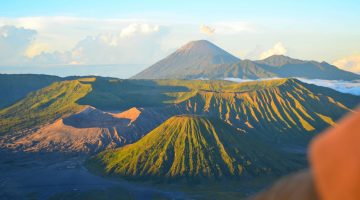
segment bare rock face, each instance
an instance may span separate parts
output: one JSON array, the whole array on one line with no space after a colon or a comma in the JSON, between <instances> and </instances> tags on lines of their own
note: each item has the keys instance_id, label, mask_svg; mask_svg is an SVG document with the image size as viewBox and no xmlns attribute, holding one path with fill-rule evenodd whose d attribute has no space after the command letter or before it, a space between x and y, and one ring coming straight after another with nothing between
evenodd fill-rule
<instances>
[{"instance_id":1,"label":"bare rock face","mask_svg":"<svg viewBox=\"0 0 360 200\"><path fill-rule=\"evenodd\" d=\"M113 128L101 128L97 127L79 128L70 125L64 124L64 120L60 119L54 123L49 125L42 128L36 132L27 136L16 141L15 145L20 147L28 151L32 151L36 152L41 151L50 151L77 152L87 152L96 151L106 147L117 146L115 145L123 140L119 135L115 127Z\"/></svg>"},{"instance_id":2,"label":"bare rock face","mask_svg":"<svg viewBox=\"0 0 360 200\"><path fill-rule=\"evenodd\" d=\"M129 124L130 124L135 121L137 120L141 113L141 112L142 111L137 108L134 107L126 111L120 113L114 114L111 115L117 118L126 119L130 120Z\"/></svg>"},{"instance_id":3,"label":"bare rock face","mask_svg":"<svg viewBox=\"0 0 360 200\"><path fill-rule=\"evenodd\" d=\"M107 148L113 148L136 141L153 128L164 120L161 118L157 119L157 115L148 111L142 112L142 110L137 108L132 108L126 111L119 113L110 113L102 111L93 107L88 106L85 109L78 113L62 119L60 119L53 123L45 126L34 132L26 135L12 142L12 144L7 144L10 148L23 151L38 152L42 151L49 152L59 151L62 152L71 152L92 153L100 151Z\"/></svg>"}]
</instances>

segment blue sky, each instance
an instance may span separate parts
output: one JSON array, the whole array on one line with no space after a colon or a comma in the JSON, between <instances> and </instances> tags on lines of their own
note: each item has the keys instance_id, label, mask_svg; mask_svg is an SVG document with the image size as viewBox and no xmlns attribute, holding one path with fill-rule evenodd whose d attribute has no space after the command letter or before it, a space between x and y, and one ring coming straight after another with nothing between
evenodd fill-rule
<instances>
[{"instance_id":1,"label":"blue sky","mask_svg":"<svg viewBox=\"0 0 360 200\"><path fill-rule=\"evenodd\" d=\"M327 61L345 69L360 73L360 4L355 1L238 1L233 0L213 1L206 0L192 1L187 0L179 1L149 1L143 0L125 1L63 0L51 1L31 0L17 0L7 1L3 0L0 7L0 66L27 66L80 65L94 65L111 64L147 66L167 55L174 50L189 41L200 39L208 39L242 59L259 59L272 54L285 54L292 57L309 60ZM10 52L4 52L11 47L16 47Z\"/></svg>"},{"instance_id":2,"label":"blue sky","mask_svg":"<svg viewBox=\"0 0 360 200\"><path fill-rule=\"evenodd\" d=\"M94 17L100 18L105 17L136 17L140 14L144 17L155 16L159 16L165 13L170 14L176 18L177 14L190 16L200 20L211 19L215 20L219 18L212 13L221 14L220 18L226 19L230 18L247 17L251 18L258 17L288 17L311 18L315 17L328 18L344 18L351 19L356 23L356 17L359 17L359 10L360 6L359 2L355 0L351 1L318 0L286 1L276 1L256 0L250 1L228 0L226 1L222 0L196 0L198 1L190 0L175 1L163 0L136 0L132 1L106 0L99 1L91 0L51 0L47 1L41 0L13 0L11 1L5 1L1 2L0 13L3 16L15 17L28 16L49 16L64 15ZM240 16L238 12L241 12Z\"/></svg>"}]
</instances>

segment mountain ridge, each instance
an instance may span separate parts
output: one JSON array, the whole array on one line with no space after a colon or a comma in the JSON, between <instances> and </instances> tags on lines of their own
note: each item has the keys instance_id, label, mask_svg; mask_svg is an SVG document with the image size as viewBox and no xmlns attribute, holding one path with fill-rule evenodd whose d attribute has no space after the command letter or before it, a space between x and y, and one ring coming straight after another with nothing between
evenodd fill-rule
<instances>
[{"instance_id":1,"label":"mountain ridge","mask_svg":"<svg viewBox=\"0 0 360 200\"><path fill-rule=\"evenodd\" d=\"M273 55L262 60L253 61L249 60L241 60L230 54L208 41L204 40L200 40L187 43L172 54L157 62L141 72L130 78L135 79L212 79L235 78L253 79L281 77L283 78L294 77L336 80L360 80L360 75L340 69L325 62L309 61L305 61L288 57L283 55Z\"/></svg>"},{"instance_id":2,"label":"mountain ridge","mask_svg":"<svg viewBox=\"0 0 360 200\"><path fill-rule=\"evenodd\" d=\"M256 61L256 62L269 65L270 66L272 66L277 67L282 66L286 64L297 64L302 63L307 61L304 61L292 58L288 56L282 55L273 55L261 60Z\"/></svg>"},{"instance_id":3,"label":"mountain ridge","mask_svg":"<svg viewBox=\"0 0 360 200\"><path fill-rule=\"evenodd\" d=\"M0 110L1 133L11 140L4 140L5 144L20 150L45 151L65 150L56 138L66 134L68 151L85 151L85 153L92 153L105 148L113 148L134 142L171 117L177 115L195 115L219 119L230 125L235 129L247 134L254 134L266 138L273 143L279 143L283 141L304 145L317 133L327 127L334 125L339 118L352 109L360 102L360 97L340 93L334 90L304 83L295 79L287 78L263 81L257 81L238 83L227 81L199 80L126 80L90 78L57 83L42 89L30 95L26 98L8 108ZM65 126L58 126L54 125L60 118ZM104 139L99 143L92 139L99 136ZM14 115L12 111L24 110L22 114ZM49 143L60 144L54 148L50 148ZM83 137L83 143L78 143L77 137ZM112 106L105 106L104 112L100 107L105 103ZM68 99L65 105L59 97ZM78 134L70 134L69 129ZM94 133L91 137L86 131ZM51 126L58 127L52 130ZM45 115L47 120L42 120Z\"/></svg>"}]
</instances>

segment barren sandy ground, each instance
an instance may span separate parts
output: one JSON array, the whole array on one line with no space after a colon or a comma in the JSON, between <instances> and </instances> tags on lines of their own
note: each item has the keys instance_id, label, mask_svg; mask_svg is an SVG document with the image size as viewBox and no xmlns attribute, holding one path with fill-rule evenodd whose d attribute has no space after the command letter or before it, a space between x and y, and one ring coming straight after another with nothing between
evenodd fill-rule
<instances>
[{"instance_id":1,"label":"barren sandy ground","mask_svg":"<svg viewBox=\"0 0 360 200\"><path fill-rule=\"evenodd\" d=\"M136 199L150 199L154 195L159 195L173 199L184 199L184 194L177 192L170 192L144 186L139 186L124 180L110 180L91 174L82 164L84 160L84 156L65 156L53 154L51 155L40 155L26 154L18 155L6 153L1 153L0 170L0 199L9 199L13 200L20 199L47 199L56 194L66 192L82 192L94 189L103 189L119 187L127 191Z\"/></svg>"}]
</instances>

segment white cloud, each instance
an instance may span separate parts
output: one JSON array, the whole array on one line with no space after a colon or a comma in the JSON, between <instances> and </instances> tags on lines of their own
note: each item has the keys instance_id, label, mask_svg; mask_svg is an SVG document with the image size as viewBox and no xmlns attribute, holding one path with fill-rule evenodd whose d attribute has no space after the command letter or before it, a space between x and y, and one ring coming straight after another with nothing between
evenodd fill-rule
<instances>
[{"instance_id":1,"label":"white cloud","mask_svg":"<svg viewBox=\"0 0 360 200\"><path fill-rule=\"evenodd\" d=\"M19 28L14 26L2 26L0 29L0 65L6 65L21 64L27 59L25 55L28 47L33 41L37 32L33 30L23 28Z\"/></svg>"},{"instance_id":2,"label":"white cloud","mask_svg":"<svg viewBox=\"0 0 360 200\"><path fill-rule=\"evenodd\" d=\"M0 66L11 65L56 65L79 64L129 64L150 63L155 61L163 56L161 49L162 39L167 33L167 28L154 24L134 22L136 23L129 23L125 26L114 31L107 31L103 33L96 34L79 39L78 42L66 50L53 50L50 46L54 43L43 39L39 39L39 35L37 31L26 28L20 28L13 26L6 26L0 27ZM43 27L33 21L27 19L27 26ZM49 37L56 42L66 42L66 39L60 37L55 41L56 35ZM64 23L68 23L66 19ZM70 20L71 23L76 23Z\"/></svg>"},{"instance_id":3,"label":"white cloud","mask_svg":"<svg viewBox=\"0 0 360 200\"><path fill-rule=\"evenodd\" d=\"M215 32L215 28L213 28L209 26L205 25L201 25L200 28L200 32L208 35L213 35Z\"/></svg>"},{"instance_id":4,"label":"white cloud","mask_svg":"<svg viewBox=\"0 0 360 200\"><path fill-rule=\"evenodd\" d=\"M59 51L48 53L44 52L34 57L27 63L33 66L36 65L36 66L51 65L63 65L70 64L72 56L70 52L57 52Z\"/></svg>"},{"instance_id":5,"label":"white cloud","mask_svg":"<svg viewBox=\"0 0 360 200\"><path fill-rule=\"evenodd\" d=\"M28 47L25 52L25 56L29 58L33 58L33 57L38 55L42 53L43 52L49 51L50 49L48 45L49 44L36 42L36 40L32 42Z\"/></svg>"},{"instance_id":6,"label":"white cloud","mask_svg":"<svg viewBox=\"0 0 360 200\"><path fill-rule=\"evenodd\" d=\"M206 25L200 25L199 30L200 28L200 33L205 33L203 34L211 35L215 33L225 35L234 35L239 33L248 32L254 32L255 30L252 26L252 25L247 22L241 21L224 21L222 22L217 22Z\"/></svg>"},{"instance_id":7,"label":"white cloud","mask_svg":"<svg viewBox=\"0 0 360 200\"><path fill-rule=\"evenodd\" d=\"M225 22L218 22L211 25L216 31L217 33L222 34L235 34L243 32L254 32L255 30L248 22L238 21L229 21Z\"/></svg>"},{"instance_id":8,"label":"white cloud","mask_svg":"<svg viewBox=\"0 0 360 200\"><path fill-rule=\"evenodd\" d=\"M45 17L42 16L38 17L28 17L12 18L0 17L0 26L9 25L29 29L36 30L37 32L36 40L33 42L40 44L36 46L43 44L47 45L46 51L66 51L74 47L82 39L89 35L97 35L103 33L113 33L125 28L130 24L139 23L147 23L143 20L139 19L113 19L109 18L105 19L76 17L58 16L47 16Z\"/></svg>"},{"instance_id":9,"label":"white cloud","mask_svg":"<svg viewBox=\"0 0 360 200\"><path fill-rule=\"evenodd\" d=\"M166 29L156 25L140 23L133 23L116 32L110 32L87 37L78 42L70 51L66 51L62 53L57 52L53 53L43 53L37 56L35 56L33 60L34 64L39 63L50 65L79 64L89 64L93 65L106 64L134 64L154 62L154 61L162 57L161 46L162 38L167 33Z\"/></svg>"},{"instance_id":10,"label":"white cloud","mask_svg":"<svg viewBox=\"0 0 360 200\"><path fill-rule=\"evenodd\" d=\"M270 56L275 55L285 55L287 52L287 50L281 42L276 43L271 49L270 49L261 53L260 55L260 59L264 59Z\"/></svg>"},{"instance_id":11,"label":"white cloud","mask_svg":"<svg viewBox=\"0 0 360 200\"><path fill-rule=\"evenodd\" d=\"M157 25L144 24L134 23L135 24L131 24L124 28L120 33L120 37L129 37L138 34L148 34L156 32L160 31L159 30L159 26Z\"/></svg>"},{"instance_id":12,"label":"white cloud","mask_svg":"<svg viewBox=\"0 0 360 200\"><path fill-rule=\"evenodd\" d=\"M346 57L335 61L333 64L334 65L344 70L350 71L352 72L359 73L360 75L360 54L356 54L358 55L354 55L348 56Z\"/></svg>"},{"instance_id":13,"label":"white cloud","mask_svg":"<svg viewBox=\"0 0 360 200\"><path fill-rule=\"evenodd\" d=\"M331 88L338 91L343 93L347 93L360 96L360 83L355 81L349 81L335 80L331 80L313 79L308 79L298 78L299 80L307 83L314 84L320 86Z\"/></svg>"},{"instance_id":14,"label":"white cloud","mask_svg":"<svg viewBox=\"0 0 360 200\"><path fill-rule=\"evenodd\" d=\"M38 17L22 17L18 18L0 17L0 26L8 25L36 31L32 39L22 54L25 55L22 59L12 59L18 61L12 64L33 65L45 65L49 64L54 65L58 56L61 62L72 63L82 63L86 64L96 60L96 63L125 63L132 59L130 63L143 63L150 64L158 59L162 58L182 44L199 37L199 33L193 32L195 25L181 22L177 23L169 23L166 19L155 22L150 22L144 19L94 18L55 16L40 16ZM227 22L219 22L211 24L206 24L209 34L213 28L218 34L231 34L235 35L240 32L251 31L252 27L248 23L239 21L229 21ZM85 49L85 46L101 49L96 53L91 49ZM0 65L4 64L3 60L0 60ZM137 52L139 56L133 56ZM110 49L114 51L114 53L110 52ZM59 65L66 63L57 63Z\"/></svg>"}]
</instances>

